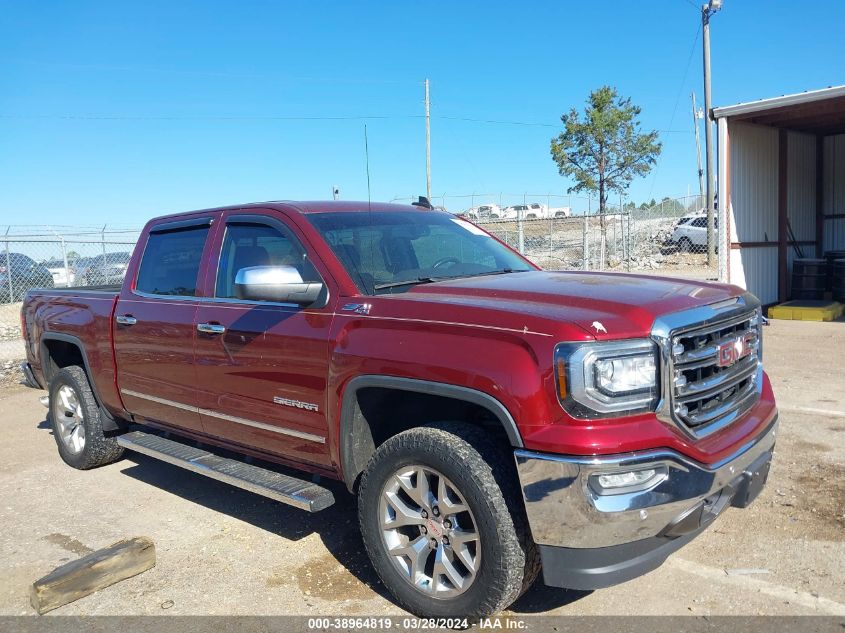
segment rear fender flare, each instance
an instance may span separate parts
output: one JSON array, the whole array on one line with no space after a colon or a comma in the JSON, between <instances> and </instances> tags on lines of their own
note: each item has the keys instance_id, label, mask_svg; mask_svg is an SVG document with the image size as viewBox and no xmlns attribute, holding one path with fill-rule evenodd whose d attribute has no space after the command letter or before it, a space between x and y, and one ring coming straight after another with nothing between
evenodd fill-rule
<instances>
[{"instance_id":1,"label":"rear fender flare","mask_svg":"<svg viewBox=\"0 0 845 633\"><path fill-rule=\"evenodd\" d=\"M45 385L48 390L52 372L51 365L45 361L49 356L47 343L52 340L64 342L71 344L78 348L83 361L83 366L91 388L100 410L104 431L114 431L120 429L120 423L103 407L96 383L93 378L86 350L81 340L75 336L57 332L45 332L41 337L39 346L40 356Z\"/></svg>"}]
</instances>

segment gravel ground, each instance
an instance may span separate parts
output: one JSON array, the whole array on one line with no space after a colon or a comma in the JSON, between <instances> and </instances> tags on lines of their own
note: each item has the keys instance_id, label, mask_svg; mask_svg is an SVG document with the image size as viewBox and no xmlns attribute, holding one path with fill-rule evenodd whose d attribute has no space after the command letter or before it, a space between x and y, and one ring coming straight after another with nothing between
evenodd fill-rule
<instances>
[{"instance_id":1,"label":"gravel ground","mask_svg":"<svg viewBox=\"0 0 845 633\"><path fill-rule=\"evenodd\" d=\"M0 341L9 341L16 340L21 338L21 324L20 317L22 302L8 304L0 304Z\"/></svg>"},{"instance_id":2,"label":"gravel ground","mask_svg":"<svg viewBox=\"0 0 845 633\"><path fill-rule=\"evenodd\" d=\"M355 504L340 485L332 485L338 504L314 516L136 454L115 464L88 472L74 471L60 461L38 397L42 393L16 385L0 387L0 410L7 439L0 444L0 570L0 615L33 614L27 594L29 584L59 565L125 537L146 535L157 544L156 568L53 611L58 615L200 614L401 615L369 566L356 525ZM597 592L571 592L536 585L511 608L514 615L701 615L812 614L845 616L845 390L841 369L845 351L845 323L774 322L765 332L765 359L781 406L781 431L770 481L759 499L748 510L729 509L716 524L654 572L627 583ZM727 574L735 569L755 569L766 573Z\"/></svg>"}]
</instances>

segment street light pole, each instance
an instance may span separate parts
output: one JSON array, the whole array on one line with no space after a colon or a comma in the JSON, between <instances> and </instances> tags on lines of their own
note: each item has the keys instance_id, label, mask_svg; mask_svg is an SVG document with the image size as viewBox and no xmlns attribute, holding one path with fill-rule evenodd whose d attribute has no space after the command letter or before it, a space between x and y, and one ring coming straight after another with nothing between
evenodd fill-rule
<instances>
[{"instance_id":1,"label":"street light pole","mask_svg":"<svg viewBox=\"0 0 845 633\"><path fill-rule=\"evenodd\" d=\"M712 267L715 263L715 198L713 166L713 137L711 115L712 104L711 99L710 31L709 25L711 16L721 8L722 0L711 0L702 7L703 55L704 89L705 109L705 130L706 164L707 177L706 182L707 210L707 264Z\"/></svg>"}]
</instances>

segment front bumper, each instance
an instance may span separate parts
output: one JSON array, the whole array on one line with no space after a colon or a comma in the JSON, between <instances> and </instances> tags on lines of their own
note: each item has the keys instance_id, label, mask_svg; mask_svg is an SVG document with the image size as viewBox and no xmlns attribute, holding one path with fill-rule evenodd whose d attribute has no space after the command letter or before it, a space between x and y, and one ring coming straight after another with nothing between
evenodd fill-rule
<instances>
[{"instance_id":1,"label":"front bumper","mask_svg":"<svg viewBox=\"0 0 845 633\"><path fill-rule=\"evenodd\" d=\"M724 461L706 466L671 450L657 450L606 457L572 457L517 450L515 456L527 514L534 540L540 548L546 584L575 589L596 589L628 580L658 567L669 555L700 533L728 506L745 507L758 495L767 478L776 438L777 418L776 413L766 431ZM647 489L617 494L598 494L590 480L592 476L643 469L656 467L666 474Z\"/></svg>"}]
</instances>

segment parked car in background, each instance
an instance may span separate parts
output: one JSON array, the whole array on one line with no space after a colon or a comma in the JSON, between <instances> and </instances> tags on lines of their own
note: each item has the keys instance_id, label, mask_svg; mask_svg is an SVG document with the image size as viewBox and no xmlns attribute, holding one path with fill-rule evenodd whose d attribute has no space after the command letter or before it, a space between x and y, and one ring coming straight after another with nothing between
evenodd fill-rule
<instances>
[{"instance_id":1,"label":"parked car in background","mask_svg":"<svg viewBox=\"0 0 845 633\"><path fill-rule=\"evenodd\" d=\"M74 267L74 261L70 259L67 263L62 259L54 258L43 262L43 266L47 268L51 275L55 287L69 287L74 285L76 275Z\"/></svg>"},{"instance_id":2,"label":"parked car in background","mask_svg":"<svg viewBox=\"0 0 845 633\"><path fill-rule=\"evenodd\" d=\"M498 219L502 218L502 210L498 205L492 204L480 205L469 209L459 215L462 217L475 221L486 221Z\"/></svg>"},{"instance_id":3,"label":"parked car in background","mask_svg":"<svg viewBox=\"0 0 845 633\"><path fill-rule=\"evenodd\" d=\"M80 257L74 261L72 268L73 270L73 275L77 285L83 285L85 273L94 261L95 257Z\"/></svg>"},{"instance_id":4,"label":"parked car in background","mask_svg":"<svg viewBox=\"0 0 845 633\"><path fill-rule=\"evenodd\" d=\"M571 216L571 208L567 207L549 207L542 203L530 203L522 205L512 205L504 208L502 212L502 217L508 219L517 219L521 218L527 220L567 217Z\"/></svg>"},{"instance_id":5,"label":"parked car in background","mask_svg":"<svg viewBox=\"0 0 845 633\"><path fill-rule=\"evenodd\" d=\"M504 219L515 220L520 218L527 219L528 205L510 205L502 209L501 217Z\"/></svg>"},{"instance_id":6,"label":"parked car in background","mask_svg":"<svg viewBox=\"0 0 845 633\"><path fill-rule=\"evenodd\" d=\"M54 287L53 277L50 272L44 265L36 263L32 258L20 253L0 254L0 302L5 303L13 302L23 298L29 289L38 287L49 288Z\"/></svg>"},{"instance_id":7,"label":"parked car in background","mask_svg":"<svg viewBox=\"0 0 845 633\"><path fill-rule=\"evenodd\" d=\"M675 247L682 252L703 252L707 246L707 214L697 214L683 217L676 226L671 237L668 241L668 245Z\"/></svg>"},{"instance_id":8,"label":"parked car in background","mask_svg":"<svg viewBox=\"0 0 845 633\"><path fill-rule=\"evenodd\" d=\"M115 252L97 256L92 259L86 268L82 275L82 285L105 285L122 283L129 262L132 254L128 252Z\"/></svg>"}]
</instances>

